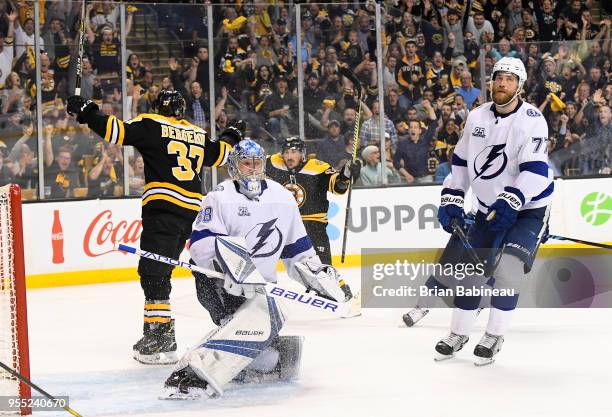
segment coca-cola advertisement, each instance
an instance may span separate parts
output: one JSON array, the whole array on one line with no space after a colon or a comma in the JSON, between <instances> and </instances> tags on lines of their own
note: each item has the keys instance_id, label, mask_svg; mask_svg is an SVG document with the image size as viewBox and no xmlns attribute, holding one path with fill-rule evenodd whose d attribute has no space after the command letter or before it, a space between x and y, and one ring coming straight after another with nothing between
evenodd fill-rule
<instances>
[{"instance_id":1,"label":"coca-cola advertisement","mask_svg":"<svg viewBox=\"0 0 612 417\"><path fill-rule=\"evenodd\" d=\"M103 210L96 215L88 225L83 238L83 250L86 255L90 257L96 257L107 254L112 251L116 243L121 243L133 246L138 246L142 228L140 219L126 219L118 213L109 210Z\"/></svg>"}]
</instances>

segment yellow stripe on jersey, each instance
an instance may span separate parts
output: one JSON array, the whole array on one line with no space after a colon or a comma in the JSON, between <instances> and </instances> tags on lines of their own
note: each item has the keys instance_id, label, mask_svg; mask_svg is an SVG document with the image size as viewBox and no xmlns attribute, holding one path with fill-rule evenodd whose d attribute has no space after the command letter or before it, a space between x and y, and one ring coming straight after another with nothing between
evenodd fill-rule
<instances>
[{"instance_id":1,"label":"yellow stripe on jersey","mask_svg":"<svg viewBox=\"0 0 612 417\"><path fill-rule=\"evenodd\" d=\"M329 180L329 184L328 191L335 194L339 194L335 191L335 186L337 178L339 174L340 173L336 173L332 175Z\"/></svg>"},{"instance_id":2,"label":"yellow stripe on jersey","mask_svg":"<svg viewBox=\"0 0 612 417\"><path fill-rule=\"evenodd\" d=\"M151 194L141 201L143 206L152 201L157 200L164 200L171 203L184 208L198 212L200 211L200 206L198 205L186 203L174 197L164 194Z\"/></svg>"},{"instance_id":3,"label":"yellow stripe on jersey","mask_svg":"<svg viewBox=\"0 0 612 417\"><path fill-rule=\"evenodd\" d=\"M328 163L315 159L310 159L300 171L300 173L306 174L315 175L323 173L332 167Z\"/></svg>"},{"instance_id":4,"label":"yellow stripe on jersey","mask_svg":"<svg viewBox=\"0 0 612 417\"><path fill-rule=\"evenodd\" d=\"M119 119L117 119L118 124L119 128L119 133L118 137L117 142L119 145L123 145L123 142L125 134L125 129L123 121Z\"/></svg>"},{"instance_id":5,"label":"yellow stripe on jersey","mask_svg":"<svg viewBox=\"0 0 612 417\"><path fill-rule=\"evenodd\" d=\"M169 323L171 320L171 318L169 317L144 317L144 322L149 323Z\"/></svg>"},{"instance_id":6,"label":"yellow stripe on jersey","mask_svg":"<svg viewBox=\"0 0 612 417\"><path fill-rule=\"evenodd\" d=\"M220 147L219 156L215 162L212 166L213 167L224 165L224 163L227 159L231 150L233 149L233 147L225 142L221 141L220 142Z\"/></svg>"},{"instance_id":7,"label":"yellow stripe on jersey","mask_svg":"<svg viewBox=\"0 0 612 417\"><path fill-rule=\"evenodd\" d=\"M106 130L104 138L105 141L110 142L114 116L109 116L108 120L107 118Z\"/></svg>"},{"instance_id":8,"label":"yellow stripe on jersey","mask_svg":"<svg viewBox=\"0 0 612 417\"><path fill-rule=\"evenodd\" d=\"M165 188L170 189L179 193L185 196L185 197L194 198L201 200L203 197L202 193L192 192L184 189L174 184L166 182L148 182L144 187L143 191L145 192L153 188Z\"/></svg>"},{"instance_id":9,"label":"yellow stripe on jersey","mask_svg":"<svg viewBox=\"0 0 612 417\"><path fill-rule=\"evenodd\" d=\"M305 221L314 221L323 223L327 223L328 221L327 217L327 213L313 213L315 214L301 215L302 220Z\"/></svg>"},{"instance_id":10,"label":"yellow stripe on jersey","mask_svg":"<svg viewBox=\"0 0 612 417\"><path fill-rule=\"evenodd\" d=\"M145 310L170 310L170 304L145 304L144 306Z\"/></svg>"},{"instance_id":11,"label":"yellow stripe on jersey","mask_svg":"<svg viewBox=\"0 0 612 417\"><path fill-rule=\"evenodd\" d=\"M270 156L270 161L274 167L280 170L287 170L287 168L282 158L281 153L277 153Z\"/></svg>"}]
</instances>

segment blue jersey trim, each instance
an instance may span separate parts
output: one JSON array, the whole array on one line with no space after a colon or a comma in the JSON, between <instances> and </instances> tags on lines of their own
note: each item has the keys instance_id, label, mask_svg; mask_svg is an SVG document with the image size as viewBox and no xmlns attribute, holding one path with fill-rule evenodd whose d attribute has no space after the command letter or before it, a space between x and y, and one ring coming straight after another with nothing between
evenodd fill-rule
<instances>
[{"instance_id":1,"label":"blue jersey trim","mask_svg":"<svg viewBox=\"0 0 612 417\"><path fill-rule=\"evenodd\" d=\"M304 236L295 242L291 244L285 245L285 246L281 254L281 259L287 259L292 258L312 248L312 244L311 240L308 236Z\"/></svg>"},{"instance_id":2,"label":"blue jersey trim","mask_svg":"<svg viewBox=\"0 0 612 417\"><path fill-rule=\"evenodd\" d=\"M522 172L527 171L539 175L543 176L547 178L548 176L548 169L549 167L547 163L542 161L530 161L519 164L519 170Z\"/></svg>"},{"instance_id":3,"label":"blue jersey trim","mask_svg":"<svg viewBox=\"0 0 612 417\"><path fill-rule=\"evenodd\" d=\"M553 193L554 189L554 182L551 181L549 185L543 192L536 196L531 199L531 201L535 201L543 199L549 196Z\"/></svg>"},{"instance_id":4,"label":"blue jersey trim","mask_svg":"<svg viewBox=\"0 0 612 417\"><path fill-rule=\"evenodd\" d=\"M192 245L196 242L203 239L208 237L223 236L227 236L227 235L220 233L216 233L211 231L207 229L202 229L204 230L193 230L191 236L190 241L190 245Z\"/></svg>"},{"instance_id":5,"label":"blue jersey trim","mask_svg":"<svg viewBox=\"0 0 612 417\"><path fill-rule=\"evenodd\" d=\"M454 153L453 152L452 159L452 165L458 166L462 166L467 167L467 160L461 158Z\"/></svg>"}]
</instances>

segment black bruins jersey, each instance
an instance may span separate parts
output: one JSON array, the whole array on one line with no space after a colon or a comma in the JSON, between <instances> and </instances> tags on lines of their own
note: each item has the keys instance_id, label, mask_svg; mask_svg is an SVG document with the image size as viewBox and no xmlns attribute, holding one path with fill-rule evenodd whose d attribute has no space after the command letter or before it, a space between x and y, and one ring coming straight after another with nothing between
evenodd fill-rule
<instances>
[{"instance_id":1,"label":"black bruins jersey","mask_svg":"<svg viewBox=\"0 0 612 417\"><path fill-rule=\"evenodd\" d=\"M281 184L291 192L295 197L303 220L327 223L327 215L329 204L326 193L331 192L335 194L344 194L348 188L348 181L338 180L339 173L327 163L316 159L309 159L295 174L288 170L279 152L268 157L266 167L266 175Z\"/></svg>"},{"instance_id":2,"label":"black bruins jersey","mask_svg":"<svg viewBox=\"0 0 612 417\"><path fill-rule=\"evenodd\" d=\"M113 116L106 116L99 112L88 119L89 126L107 142L120 145L132 145L141 153L144 161L145 184L142 199L143 210L158 210L173 213L193 220L199 211L203 195L200 174L202 166L214 167L224 164L232 147L223 141L211 142L207 132L185 120L180 120L155 114L142 114L128 121L123 121Z\"/></svg>"}]
</instances>

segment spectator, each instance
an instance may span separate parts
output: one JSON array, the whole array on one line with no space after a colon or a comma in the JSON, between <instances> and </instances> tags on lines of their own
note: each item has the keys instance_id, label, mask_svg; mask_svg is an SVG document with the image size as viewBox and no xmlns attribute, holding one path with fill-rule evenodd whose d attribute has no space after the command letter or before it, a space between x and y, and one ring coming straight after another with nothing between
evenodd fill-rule
<instances>
[{"instance_id":1,"label":"spectator","mask_svg":"<svg viewBox=\"0 0 612 417\"><path fill-rule=\"evenodd\" d=\"M6 35L0 31L0 86L4 84L7 77L10 73L13 65L13 54L14 50L13 45L14 27L17 14L15 10L7 15L8 22L8 29Z\"/></svg>"},{"instance_id":2,"label":"spectator","mask_svg":"<svg viewBox=\"0 0 612 417\"><path fill-rule=\"evenodd\" d=\"M127 75L127 78L133 82L139 82L143 78L146 71L145 66L141 63L140 59L137 54L133 53L128 56L128 63L126 71Z\"/></svg>"},{"instance_id":3,"label":"spectator","mask_svg":"<svg viewBox=\"0 0 612 417\"><path fill-rule=\"evenodd\" d=\"M394 160L394 165L406 182L410 184L415 183L419 184L431 182L434 178L429 174L428 163L428 157L436 129L436 115L432 105L427 102L426 107L429 113L429 124L426 131L423 133L421 127L421 122L413 121L409 122L409 140L400 142L398 145Z\"/></svg>"},{"instance_id":4,"label":"spectator","mask_svg":"<svg viewBox=\"0 0 612 417\"><path fill-rule=\"evenodd\" d=\"M472 33L476 43L480 46L480 41L482 33L487 32L493 33L494 29L490 21L486 20L485 16L483 11L476 11L473 16L469 17L467 21L466 30L471 33Z\"/></svg>"},{"instance_id":5,"label":"spectator","mask_svg":"<svg viewBox=\"0 0 612 417\"><path fill-rule=\"evenodd\" d=\"M129 165L130 169L129 178L129 195L136 195L140 196L144 191L145 179L144 168L144 164L143 159L141 155L137 154L133 159L132 163Z\"/></svg>"},{"instance_id":6,"label":"spectator","mask_svg":"<svg viewBox=\"0 0 612 417\"><path fill-rule=\"evenodd\" d=\"M19 20L15 22L14 32L15 38L14 40L15 44L15 52L17 58L21 57L27 50L34 50L35 37L34 39L34 20L31 18L26 18L23 23L23 27L19 24ZM44 50L44 40L39 36L40 48L42 50Z\"/></svg>"},{"instance_id":7,"label":"spectator","mask_svg":"<svg viewBox=\"0 0 612 417\"><path fill-rule=\"evenodd\" d=\"M54 160L50 139L44 142L45 148L44 157L45 155L45 198L49 198L53 199L60 198L67 198L72 196L72 190L78 186L77 181L77 174L72 162L71 153L69 148L60 148Z\"/></svg>"},{"instance_id":8,"label":"spectator","mask_svg":"<svg viewBox=\"0 0 612 417\"><path fill-rule=\"evenodd\" d=\"M382 185L382 164L380 160L380 151L378 147L373 145L369 145L362 150L361 155L364 162L360 172L360 179L363 185L373 187ZM397 172L392 163L391 164L387 163L386 175L388 183L397 182L400 180Z\"/></svg>"},{"instance_id":9,"label":"spectator","mask_svg":"<svg viewBox=\"0 0 612 417\"><path fill-rule=\"evenodd\" d=\"M9 166L5 164L5 159L4 157L0 155L0 185L5 185L14 182L14 175L12 167ZM2 146L1 142L0 144L1 149L2 148L6 148L6 145Z\"/></svg>"},{"instance_id":10,"label":"spectator","mask_svg":"<svg viewBox=\"0 0 612 417\"><path fill-rule=\"evenodd\" d=\"M515 27L522 25L522 0L510 0L510 1L506 9L505 13L508 18L508 29L511 33Z\"/></svg>"},{"instance_id":11,"label":"spectator","mask_svg":"<svg viewBox=\"0 0 612 417\"><path fill-rule=\"evenodd\" d=\"M340 163L343 157L343 151L345 147L345 139L340 132L340 123L336 120L331 120L328 125L328 132L326 137L317 144L317 159L324 161L335 167L341 166Z\"/></svg>"},{"instance_id":12,"label":"spectator","mask_svg":"<svg viewBox=\"0 0 612 417\"><path fill-rule=\"evenodd\" d=\"M270 38L267 36L262 36L259 40L259 42L256 48L256 66L264 65L273 66L278 63L278 58L276 54L270 45Z\"/></svg>"},{"instance_id":13,"label":"spectator","mask_svg":"<svg viewBox=\"0 0 612 417\"><path fill-rule=\"evenodd\" d=\"M23 144L19 147L17 156L14 163L14 175L13 182L20 186L23 189L28 189L37 188L38 182L38 168L35 154L27 144ZM0 177L2 177L1 173Z\"/></svg>"},{"instance_id":14,"label":"spectator","mask_svg":"<svg viewBox=\"0 0 612 417\"><path fill-rule=\"evenodd\" d=\"M405 118L406 108L400 105L399 100L399 91L397 87L390 87L387 94L387 99L385 102L385 114L394 122Z\"/></svg>"},{"instance_id":15,"label":"spectator","mask_svg":"<svg viewBox=\"0 0 612 417\"><path fill-rule=\"evenodd\" d=\"M538 107L542 106L547 98L552 93L556 94L558 97L562 98L561 95L563 87L563 80L556 73L556 61L552 56L548 55L543 58L543 73L535 90L536 96L536 102Z\"/></svg>"},{"instance_id":16,"label":"spectator","mask_svg":"<svg viewBox=\"0 0 612 417\"><path fill-rule=\"evenodd\" d=\"M119 7L113 7L111 0L104 0L98 3L99 7L94 11L94 15L91 19L91 23L95 31L98 27L107 26L114 30L117 28L117 22L119 15Z\"/></svg>"},{"instance_id":17,"label":"spectator","mask_svg":"<svg viewBox=\"0 0 612 417\"><path fill-rule=\"evenodd\" d=\"M480 89L473 87L472 80L472 75L468 70L464 70L461 74L461 86L457 90L457 94L463 97L465 101L467 108L472 108L473 103L477 101L480 94Z\"/></svg>"},{"instance_id":18,"label":"spectator","mask_svg":"<svg viewBox=\"0 0 612 417\"><path fill-rule=\"evenodd\" d=\"M190 86L190 93L187 97L186 115L186 119L196 125L204 129L206 128L206 114L205 109L207 109L208 105L203 95L203 91L198 81L193 81Z\"/></svg>"},{"instance_id":19,"label":"spectator","mask_svg":"<svg viewBox=\"0 0 612 417\"><path fill-rule=\"evenodd\" d=\"M296 110L297 106L297 100L289 90L287 80L283 75L277 79L277 91L272 94L266 101L264 105L264 112L268 120L268 124L270 132L274 137L279 138L279 133L284 137L288 137L297 130Z\"/></svg>"},{"instance_id":20,"label":"spectator","mask_svg":"<svg viewBox=\"0 0 612 417\"><path fill-rule=\"evenodd\" d=\"M372 145L380 145L381 142L380 137L380 107L378 101L374 101L372 105L372 116L364 121L360 129L360 141L363 146ZM398 143L397 134L393 123L385 114L384 119L384 132L390 133L393 149L397 149L397 141Z\"/></svg>"},{"instance_id":21,"label":"spectator","mask_svg":"<svg viewBox=\"0 0 612 417\"><path fill-rule=\"evenodd\" d=\"M0 93L1 114L20 112L23 110L23 104L24 92L20 76L16 72L12 71L6 79L4 87Z\"/></svg>"},{"instance_id":22,"label":"spectator","mask_svg":"<svg viewBox=\"0 0 612 417\"><path fill-rule=\"evenodd\" d=\"M115 195L115 188L120 185L119 182L118 167L113 159L103 147L102 154L93 168L89 171L88 178L88 197L111 197Z\"/></svg>"}]
</instances>

